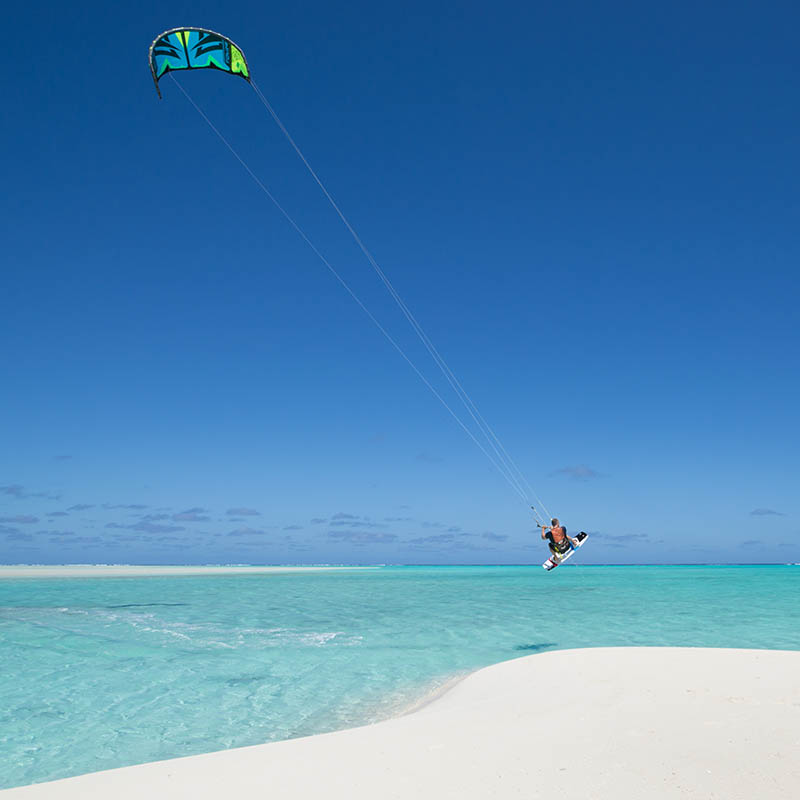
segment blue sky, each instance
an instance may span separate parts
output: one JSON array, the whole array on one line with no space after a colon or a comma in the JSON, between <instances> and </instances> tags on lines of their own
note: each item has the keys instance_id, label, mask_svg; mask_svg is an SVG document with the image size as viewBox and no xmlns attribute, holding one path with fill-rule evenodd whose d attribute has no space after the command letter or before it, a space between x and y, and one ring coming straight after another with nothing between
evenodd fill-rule
<instances>
[{"instance_id":1,"label":"blue sky","mask_svg":"<svg viewBox=\"0 0 800 800\"><path fill-rule=\"evenodd\" d=\"M0 412L0 563L172 563L537 563L545 558L524 504L331 276L167 78L159 102L145 60L150 41L164 29L187 23L222 31L243 47L259 86L552 514L596 537L579 555L583 563L800 561L797 454L799 242L796 4L522 4L379 4L166 2L123 6L89 2L80 7L32 2L10 9L4 71L4 250L0 319L3 348ZM182 76L182 84L438 390L447 388L377 278L245 81L209 71Z\"/></svg>"}]
</instances>

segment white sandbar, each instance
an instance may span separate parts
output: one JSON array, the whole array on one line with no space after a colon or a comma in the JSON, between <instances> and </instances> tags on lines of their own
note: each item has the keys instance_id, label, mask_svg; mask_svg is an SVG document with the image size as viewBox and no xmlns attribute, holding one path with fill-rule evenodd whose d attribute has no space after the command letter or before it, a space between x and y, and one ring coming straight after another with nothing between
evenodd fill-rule
<instances>
[{"instance_id":1,"label":"white sandbar","mask_svg":"<svg viewBox=\"0 0 800 800\"><path fill-rule=\"evenodd\" d=\"M104 577L127 577L188 576L237 574L255 574L322 571L375 569L375 567L345 566L256 566L236 565L164 566L122 565L0 565L0 579L39 578Z\"/></svg>"},{"instance_id":2,"label":"white sandbar","mask_svg":"<svg viewBox=\"0 0 800 800\"><path fill-rule=\"evenodd\" d=\"M317 798L357 800L399 798L429 800L487 800L491 798L533 798L589 800L657 800L661 798L695 798L705 800L784 800L800 796L800 652L677 648L602 648L545 653L506 662L473 673L439 698L414 713L369 726L334 733L118 769L0 792L1 800L142 800L245 800Z\"/></svg>"}]
</instances>

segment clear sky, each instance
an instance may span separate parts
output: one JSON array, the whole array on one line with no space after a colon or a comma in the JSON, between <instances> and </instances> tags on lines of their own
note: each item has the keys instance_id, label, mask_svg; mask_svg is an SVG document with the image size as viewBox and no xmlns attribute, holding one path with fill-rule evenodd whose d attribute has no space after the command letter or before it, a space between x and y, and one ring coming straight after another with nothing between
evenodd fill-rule
<instances>
[{"instance_id":1,"label":"clear sky","mask_svg":"<svg viewBox=\"0 0 800 800\"><path fill-rule=\"evenodd\" d=\"M798 482L800 186L797 3L471 3L183 2L65 4L15 3L4 14L2 258L0 290L0 562L255 563L536 563L546 556L526 507L310 250L167 78L159 102L145 60L151 39L166 28L194 24L221 31L242 47L259 86L552 514L596 536L578 557L582 563L800 561ZM206 70L181 76L182 84L430 380L444 393L444 382L342 225L245 80Z\"/></svg>"}]
</instances>

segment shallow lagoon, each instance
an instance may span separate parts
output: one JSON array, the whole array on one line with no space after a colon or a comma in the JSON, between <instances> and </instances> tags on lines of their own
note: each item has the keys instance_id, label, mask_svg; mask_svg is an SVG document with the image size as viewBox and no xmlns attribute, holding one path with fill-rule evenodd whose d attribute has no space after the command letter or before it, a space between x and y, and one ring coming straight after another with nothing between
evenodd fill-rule
<instances>
[{"instance_id":1,"label":"shallow lagoon","mask_svg":"<svg viewBox=\"0 0 800 800\"><path fill-rule=\"evenodd\" d=\"M2 580L0 588L0 762L4 763L0 789L102 769L316 733L369 722L401 712L453 677L495 662L552 649L617 645L800 649L800 568L785 566L729 567L591 567L566 565L549 575L537 567L392 567L368 570L155 577Z\"/></svg>"}]
</instances>

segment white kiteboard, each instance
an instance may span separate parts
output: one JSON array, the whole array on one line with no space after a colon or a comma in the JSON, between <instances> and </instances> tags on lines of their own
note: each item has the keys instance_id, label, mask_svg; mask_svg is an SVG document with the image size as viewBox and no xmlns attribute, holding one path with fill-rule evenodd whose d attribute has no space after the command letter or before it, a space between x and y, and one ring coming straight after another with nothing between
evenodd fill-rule
<instances>
[{"instance_id":1,"label":"white kiteboard","mask_svg":"<svg viewBox=\"0 0 800 800\"><path fill-rule=\"evenodd\" d=\"M578 541L577 545L570 546L572 547L562 555L552 555L541 565L546 571L550 571L568 559L584 544L588 537L588 534L584 532L579 532L575 538Z\"/></svg>"}]
</instances>

